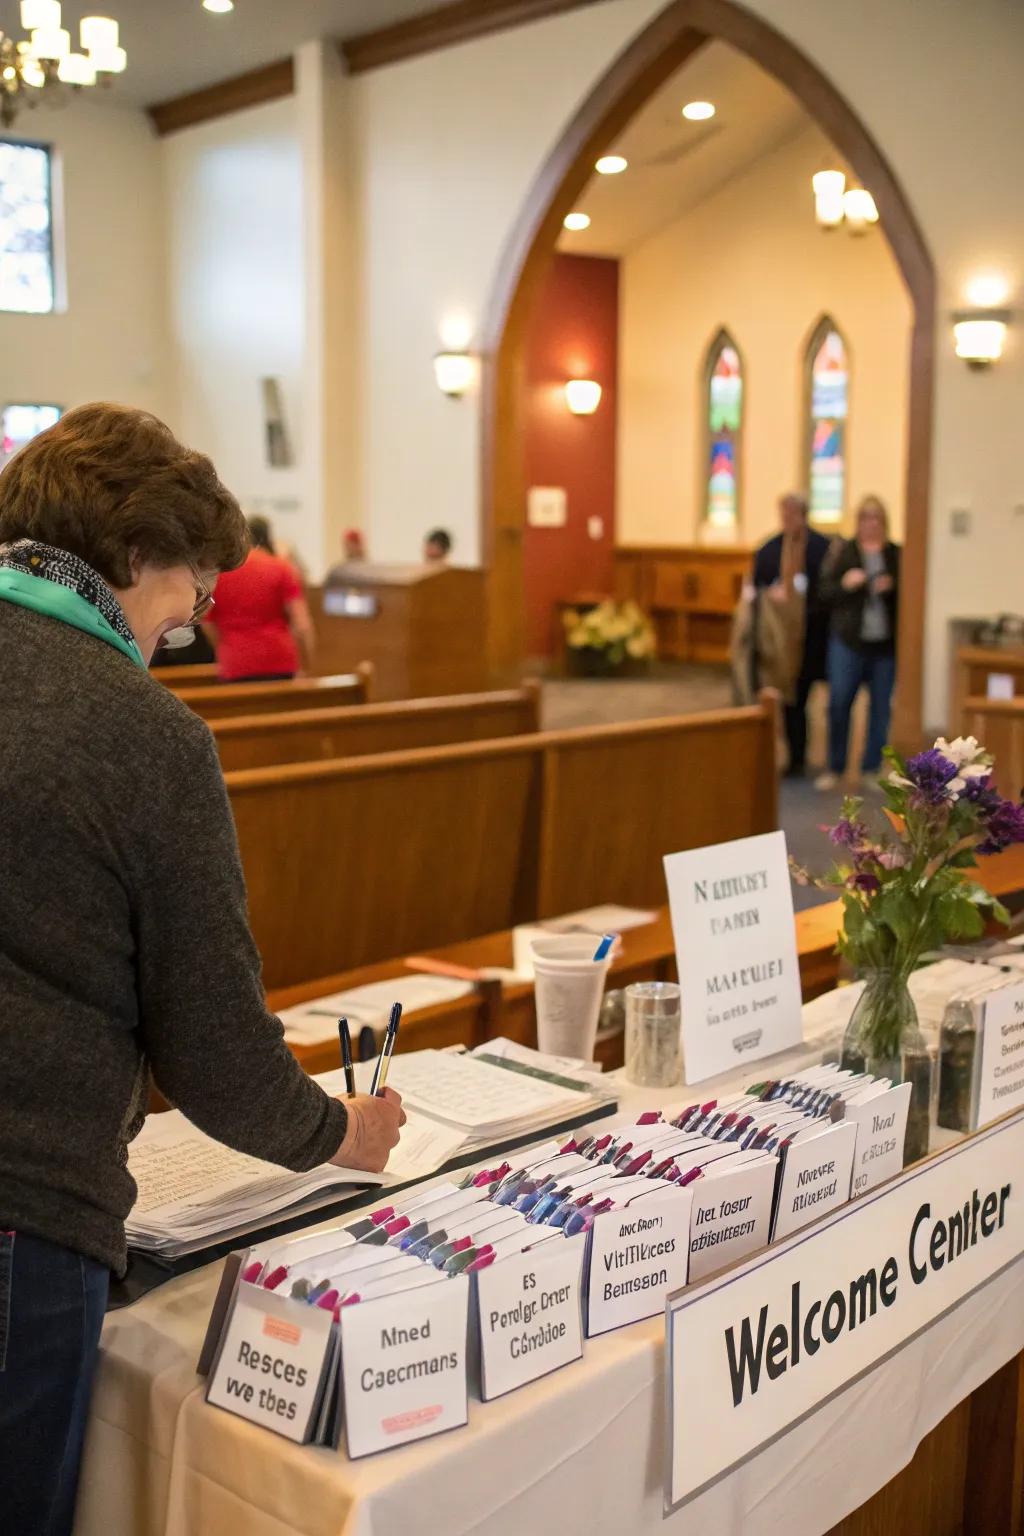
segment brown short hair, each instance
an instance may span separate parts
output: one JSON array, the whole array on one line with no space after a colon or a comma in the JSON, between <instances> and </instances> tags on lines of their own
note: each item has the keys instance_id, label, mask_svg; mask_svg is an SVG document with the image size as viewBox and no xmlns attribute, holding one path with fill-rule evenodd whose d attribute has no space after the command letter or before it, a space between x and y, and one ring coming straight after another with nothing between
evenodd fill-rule
<instances>
[{"instance_id":1,"label":"brown short hair","mask_svg":"<svg viewBox=\"0 0 1024 1536\"><path fill-rule=\"evenodd\" d=\"M210 459L183 446L164 423L148 412L113 404L95 403L75 408L21 449L0 475L0 544L26 537L68 550L88 562L112 587L125 588L132 584L131 559L161 567L187 562L209 572L231 569L242 563L249 548L248 530L238 502L222 484Z\"/></svg>"}]
</instances>

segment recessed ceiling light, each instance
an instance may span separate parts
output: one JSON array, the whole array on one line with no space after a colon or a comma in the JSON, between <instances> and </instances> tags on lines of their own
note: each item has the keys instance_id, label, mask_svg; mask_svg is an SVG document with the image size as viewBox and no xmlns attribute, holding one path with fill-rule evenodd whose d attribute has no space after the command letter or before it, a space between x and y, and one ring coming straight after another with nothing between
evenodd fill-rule
<instances>
[{"instance_id":1,"label":"recessed ceiling light","mask_svg":"<svg viewBox=\"0 0 1024 1536\"><path fill-rule=\"evenodd\" d=\"M234 0L202 0L203 7L209 11L214 13L221 14L231 12L234 8Z\"/></svg>"},{"instance_id":2,"label":"recessed ceiling light","mask_svg":"<svg viewBox=\"0 0 1024 1536\"><path fill-rule=\"evenodd\" d=\"M683 117L691 121L701 121L709 119L715 115L716 109L712 102L702 101L693 101L683 106L682 111Z\"/></svg>"},{"instance_id":3,"label":"recessed ceiling light","mask_svg":"<svg viewBox=\"0 0 1024 1536\"><path fill-rule=\"evenodd\" d=\"M566 229L572 231L582 231L588 228L591 223L590 217L586 214L582 212L572 212L567 214L563 222Z\"/></svg>"},{"instance_id":4,"label":"recessed ceiling light","mask_svg":"<svg viewBox=\"0 0 1024 1536\"><path fill-rule=\"evenodd\" d=\"M600 175L613 175L623 173L627 168L628 162L624 156L612 154L601 157L596 163L595 169Z\"/></svg>"}]
</instances>

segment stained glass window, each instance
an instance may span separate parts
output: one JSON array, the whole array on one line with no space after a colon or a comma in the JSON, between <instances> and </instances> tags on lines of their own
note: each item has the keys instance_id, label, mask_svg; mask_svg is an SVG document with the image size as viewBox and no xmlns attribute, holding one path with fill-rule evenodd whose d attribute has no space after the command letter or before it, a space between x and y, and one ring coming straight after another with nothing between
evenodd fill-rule
<instances>
[{"instance_id":1,"label":"stained glass window","mask_svg":"<svg viewBox=\"0 0 1024 1536\"><path fill-rule=\"evenodd\" d=\"M742 366L738 350L728 333L723 330L718 333L709 350L707 365L707 482L705 516L710 526L720 529L735 529L739 519L739 453L742 422L743 393Z\"/></svg>"},{"instance_id":2,"label":"stained glass window","mask_svg":"<svg viewBox=\"0 0 1024 1536\"><path fill-rule=\"evenodd\" d=\"M24 404L12 404L4 407L0 416L0 469L4 466L17 451L39 433L54 425L61 415L61 408L54 405Z\"/></svg>"},{"instance_id":3,"label":"stained glass window","mask_svg":"<svg viewBox=\"0 0 1024 1536\"><path fill-rule=\"evenodd\" d=\"M50 187L50 151L44 147L0 140L0 310L33 313L51 312L54 306L54 290Z\"/></svg>"},{"instance_id":4,"label":"stained glass window","mask_svg":"<svg viewBox=\"0 0 1024 1536\"><path fill-rule=\"evenodd\" d=\"M842 336L832 321L826 316L817 326L809 344L807 358L809 411L808 430L808 480L811 518L818 523L835 524L843 520L846 480L846 438L849 404L849 365L847 348Z\"/></svg>"}]
</instances>

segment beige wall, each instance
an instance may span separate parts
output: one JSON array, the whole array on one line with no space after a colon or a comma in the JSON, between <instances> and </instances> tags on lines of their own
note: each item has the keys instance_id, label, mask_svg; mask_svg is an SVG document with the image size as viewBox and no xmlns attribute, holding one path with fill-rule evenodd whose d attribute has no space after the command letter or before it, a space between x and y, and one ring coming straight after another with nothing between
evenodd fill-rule
<instances>
[{"instance_id":1,"label":"beige wall","mask_svg":"<svg viewBox=\"0 0 1024 1536\"><path fill-rule=\"evenodd\" d=\"M163 296L164 231L157 144L145 115L127 107L91 102L86 95L61 110L41 106L19 118L7 137L51 145L55 152L54 198L58 264L66 276L66 307L51 315L23 315L0 312L0 402L52 402L67 408L95 399L109 399L165 413L169 406L170 376Z\"/></svg>"},{"instance_id":2,"label":"beige wall","mask_svg":"<svg viewBox=\"0 0 1024 1536\"><path fill-rule=\"evenodd\" d=\"M358 220L366 274L361 300L366 346L357 386L366 412L359 448L362 495L383 554L409 554L425 521L444 517L474 551L478 493L479 402L441 400L429 372L439 324L447 310L461 307L478 327L502 247L519 214L529 181L577 105L631 37L662 7L660 0L611 1L359 77L351 84L358 103ZM1017 78L1024 49L1024 10L1003 0L924 4L919 0L863 0L847 6L815 0L747 0L747 6L794 41L833 81L873 133L909 194L938 267L940 311L928 614L926 718L943 724L946 671L945 623L949 614L1019 607L1024 537L1024 478L1018 446L1024 401L1024 344L1018 324L1003 363L987 375L973 374L954 355L948 312L963 302L965 285L974 272L996 266L1011 279L1011 302L1020 303L1024 268L1024 199L1019 194L1019 146L1024 140L1024 97ZM971 537L950 537L950 511L959 506L973 511Z\"/></svg>"},{"instance_id":3,"label":"beige wall","mask_svg":"<svg viewBox=\"0 0 1024 1536\"><path fill-rule=\"evenodd\" d=\"M705 362L709 342L722 325L731 332L743 358L745 396L738 542L756 542L775 528L775 499L785 488L804 486L804 354L808 336L823 313L831 314L846 338L851 358L851 414L848 433L847 509L870 490L888 503L898 537L902 524L908 345L911 307L895 262L878 230L858 239L841 230L824 234L814 222L809 178L833 153L817 128L809 128L622 259L621 265L618 542L682 544L699 536L703 511L706 407Z\"/></svg>"}]
</instances>

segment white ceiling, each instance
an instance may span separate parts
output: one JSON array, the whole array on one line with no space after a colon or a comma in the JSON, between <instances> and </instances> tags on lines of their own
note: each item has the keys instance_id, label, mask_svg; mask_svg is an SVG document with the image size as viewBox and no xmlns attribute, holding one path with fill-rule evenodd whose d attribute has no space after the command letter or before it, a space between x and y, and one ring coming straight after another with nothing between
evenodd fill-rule
<instances>
[{"instance_id":1,"label":"white ceiling","mask_svg":"<svg viewBox=\"0 0 1024 1536\"><path fill-rule=\"evenodd\" d=\"M660 231L760 158L804 130L811 121L800 104L772 76L724 43L713 42L688 61L642 109L607 151L624 154L630 165L621 175L594 175L575 206L591 216L591 226L583 232L563 232L558 248L576 254L619 256ZM682 105L693 100L709 100L717 107L714 119L692 123L681 116Z\"/></svg>"},{"instance_id":2,"label":"white ceiling","mask_svg":"<svg viewBox=\"0 0 1024 1536\"><path fill-rule=\"evenodd\" d=\"M200 0L63 0L63 18L77 47L79 21L83 15L108 14L120 21L122 44L129 54L128 69L112 88L117 99L144 106L197 89L271 62L293 51L300 43L319 37L344 37L379 28L435 8L447 0L235 0L235 10L223 16L205 11ZM0 0L0 28L21 37L18 0Z\"/></svg>"}]
</instances>

